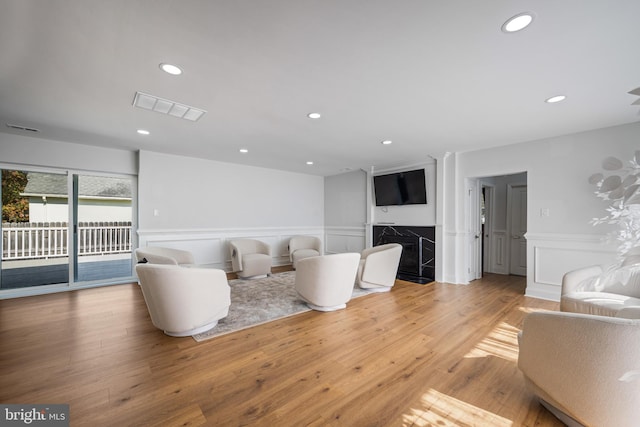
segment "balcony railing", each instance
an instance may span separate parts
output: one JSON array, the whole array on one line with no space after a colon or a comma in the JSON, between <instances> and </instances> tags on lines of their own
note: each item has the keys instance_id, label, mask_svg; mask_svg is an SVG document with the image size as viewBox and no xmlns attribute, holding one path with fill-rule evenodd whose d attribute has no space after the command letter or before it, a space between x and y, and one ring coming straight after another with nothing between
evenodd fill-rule
<instances>
[{"instance_id":1,"label":"balcony railing","mask_svg":"<svg viewBox=\"0 0 640 427\"><path fill-rule=\"evenodd\" d=\"M69 256L69 233L67 223L61 222L54 223L2 223L2 260L18 260L61 257ZM100 255L124 253L131 252L131 238L132 226L131 222L82 222L78 224L77 243L78 255Z\"/></svg>"}]
</instances>

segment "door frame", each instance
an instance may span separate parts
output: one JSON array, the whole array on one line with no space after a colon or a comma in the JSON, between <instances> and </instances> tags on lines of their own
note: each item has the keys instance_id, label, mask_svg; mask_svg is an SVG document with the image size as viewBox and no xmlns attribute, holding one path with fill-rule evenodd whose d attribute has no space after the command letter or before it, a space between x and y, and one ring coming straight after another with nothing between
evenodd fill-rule
<instances>
[{"instance_id":1,"label":"door frame","mask_svg":"<svg viewBox=\"0 0 640 427\"><path fill-rule=\"evenodd\" d=\"M138 226L138 175L118 173L109 173L68 168L44 167L0 162L0 169L15 170L63 175L67 176L68 218L67 222L68 248L68 263L69 275L68 282L16 288L0 289L0 299L35 295L116 284L129 283L135 279L135 273L127 277L119 277L111 279L84 281L79 281L77 275L78 252L77 243L77 235L75 230L78 220L78 213L77 209L78 197L74 192L77 187L74 183L77 176L86 175L94 176L127 178L131 180L131 208L132 212L131 227L131 255L132 263L135 263L134 252L138 245L138 236L137 232ZM3 248L3 244L0 238L0 255ZM2 261L0 258L0 269Z\"/></svg>"},{"instance_id":2,"label":"door frame","mask_svg":"<svg viewBox=\"0 0 640 427\"><path fill-rule=\"evenodd\" d=\"M505 251L504 258L506 270L495 273L509 275L511 242L510 235L506 243L496 243L494 234L500 232L502 228L496 229L494 223L497 212L496 191L497 193L496 184L483 181L488 179L519 175L524 174L524 179L506 183L507 187L514 186L523 186L528 188L528 171L517 172L491 175L474 178L466 178L465 193L466 212L475 212L475 218L471 215L467 215L465 219L466 223L465 225L466 229L470 230L473 221L481 222L481 213L478 195L476 203L473 203L468 192L472 181L476 183L477 188L485 188L490 189L490 201L485 200L485 205L490 211L486 218L489 226L485 230L485 234L490 234L486 240L486 245L482 249L482 253L477 252L474 254L467 239L465 243L468 256L467 264L463 267L467 269L466 276L470 281L475 279L468 277L473 265L484 265L482 271L478 270L480 274L477 278L481 278L484 272L493 273L493 268L495 260L494 252L501 249ZM506 222L503 226L508 233L510 229L509 207L511 203L510 194L507 194L507 200L505 206L505 210ZM530 223L529 206L529 196L527 191L527 231ZM467 231L467 235L471 234Z\"/></svg>"},{"instance_id":3,"label":"door frame","mask_svg":"<svg viewBox=\"0 0 640 427\"><path fill-rule=\"evenodd\" d=\"M480 205L480 187L481 189L480 179L466 179L467 203L467 220L466 243L468 254L468 258L469 262L467 266L467 281L472 281L482 277L482 261L481 228Z\"/></svg>"}]
</instances>

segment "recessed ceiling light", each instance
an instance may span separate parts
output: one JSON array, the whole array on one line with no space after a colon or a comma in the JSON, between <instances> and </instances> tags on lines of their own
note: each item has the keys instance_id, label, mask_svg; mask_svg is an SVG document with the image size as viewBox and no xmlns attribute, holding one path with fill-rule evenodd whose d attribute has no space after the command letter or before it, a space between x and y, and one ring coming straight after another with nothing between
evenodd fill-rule
<instances>
[{"instance_id":1,"label":"recessed ceiling light","mask_svg":"<svg viewBox=\"0 0 640 427\"><path fill-rule=\"evenodd\" d=\"M312 165L315 163L312 161L307 161L306 164L308 165Z\"/></svg>"},{"instance_id":2,"label":"recessed ceiling light","mask_svg":"<svg viewBox=\"0 0 640 427\"><path fill-rule=\"evenodd\" d=\"M137 132L139 134L144 135L148 135L151 133L147 130L142 129L138 129Z\"/></svg>"},{"instance_id":3,"label":"recessed ceiling light","mask_svg":"<svg viewBox=\"0 0 640 427\"><path fill-rule=\"evenodd\" d=\"M180 75L183 71L178 67L174 65L166 63L162 63L159 65L162 70L169 74L174 75Z\"/></svg>"},{"instance_id":4,"label":"recessed ceiling light","mask_svg":"<svg viewBox=\"0 0 640 427\"><path fill-rule=\"evenodd\" d=\"M566 99L566 96L564 95L559 95L548 98L544 101L547 103L555 103L560 102Z\"/></svg>"},{"instance_id":5,"label":"recessed ceiling light","mask_svg":"<svg viewBox=\"0 0 640 427\"><path fill-rule=\"evenodd\" d=\"M238 151L241 153L248 153L249 150L244 148L242 148Z\"/></svg>"},{"instance_id":6,"label":"recessed ceiling light","mask_svg":"<svg viewBox=\"0 0 640 427\"><path fill-rule=\"evenodd\" d=\"M511 33L523 30L525 28L531 24L534 18L534 14L529 12L525 12L514 16L506 21L502 26L502 31L506 33Z\"/></svg>"},{"instance_id":7,"label":"recessed ceiling light","mask_svg":"<svg viewBox=\"0 0 640 427\"><path fill-rule=\"evenodd\" d=\"M311 112L313 113L309 113L307 116L312 119L319 119L321 116L321 114L316 112Z\"/></svg>"},{"instance_id":8,"label":"recessed ceiling light","mask_svg":"<svg viewBox=\"0 0 640 427\"><path fill-rule=\"evenodd\" d=\"M381 142L383 145L387 145L392 144L392 141L390 140L384 140Z\"/></svg>"}]
</instances>

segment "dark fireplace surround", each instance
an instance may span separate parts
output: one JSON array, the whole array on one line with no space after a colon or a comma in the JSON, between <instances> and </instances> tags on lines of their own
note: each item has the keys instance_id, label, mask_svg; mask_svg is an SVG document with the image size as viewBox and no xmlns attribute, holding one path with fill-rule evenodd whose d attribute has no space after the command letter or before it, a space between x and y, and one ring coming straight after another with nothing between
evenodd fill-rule
<instances>
[{"instance_id":1,"label":"dark fireplace surround","mask_svg":"<svg viewBox=\"0 0 640 427\"><path fill-rule=\"evenodd\" d=\"M391 243L397 243L402 245L403 249L397 276L398 279L410 281L417 283L428 283L435 280L435 226L408 226L386 225L373 225L373 244L376 246Z\"/></svg>"}]
</instances>

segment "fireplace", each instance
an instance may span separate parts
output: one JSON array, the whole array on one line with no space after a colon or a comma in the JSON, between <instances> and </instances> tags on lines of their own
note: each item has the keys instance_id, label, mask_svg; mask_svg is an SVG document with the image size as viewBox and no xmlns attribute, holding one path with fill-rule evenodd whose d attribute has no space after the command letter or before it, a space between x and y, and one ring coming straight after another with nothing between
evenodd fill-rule
<instances>
[{"instance_id":1,"label":"fireplace","mask_svg":"<svg viewBox=\"0 0 640 427\"><path fill-rule=\"evenodd\" d=\"M379 245L391 243L397 243L402 245L403 249L397 276L399 279L406 280L418 283L429 283L435 279L435 227L389 226L390 225L382 226L377 225L373 227L373 237L374 245Z\"/></svg>"}]
</instances>

